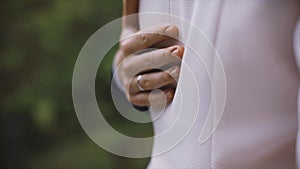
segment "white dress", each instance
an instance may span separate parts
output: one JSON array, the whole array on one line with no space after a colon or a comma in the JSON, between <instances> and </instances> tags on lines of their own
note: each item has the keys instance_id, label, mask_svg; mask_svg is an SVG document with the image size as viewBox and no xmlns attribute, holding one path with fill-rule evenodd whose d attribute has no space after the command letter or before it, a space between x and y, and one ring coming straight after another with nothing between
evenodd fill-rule
<instances>
[{"instance_id":1,"label":"white dress","mask_svg":"<svg viewBox=\"0 0 300 169\"><path fill-rule=\"evenodd\" d=\"M201 29L213 43L219 52L225 70L227 81L227 96L225 110L219 125L212 137L204 144L199 144L198 139L209 105L210 92L207 75L202 65L196 61L193 53L187 48L185 52L183 62L189 66L196 75L197 83L201 85L200 94L202 99L195 125L185 139L171 150L152 158L148 168L166 168L241 169L287 169L296 168L296 141L298 124L297 119L297 102L299 82L299 75L296 62L293 42L294 32L300 13L300 0L140 0L140 12L158 12L172 14L186 19ZM159 134L168 128L177 117L171 109L180 102L180 94L176 94L173 102L163 114L153 123L155 134ZM144 28L151 25L159 25L172 22L171 20L160 18L149 20L140 17L140 27ZM184 32L183 36L188 36L188 31L178 25L180 33ZM158 148L156 140L154 140L153 153Z\"/></svg>"}]
</instances>

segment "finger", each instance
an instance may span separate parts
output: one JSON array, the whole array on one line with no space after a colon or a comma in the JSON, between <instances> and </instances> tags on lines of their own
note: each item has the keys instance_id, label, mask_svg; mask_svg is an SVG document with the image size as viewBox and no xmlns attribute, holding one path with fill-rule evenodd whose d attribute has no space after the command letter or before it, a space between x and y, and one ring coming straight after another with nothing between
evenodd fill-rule
<instances>
[{"instance_id":1,"label":"finger","mask_svg":"<svg viewBox=\"0 0 300 169\"><path fill-rule=\"evenodd\" d=\"M174 48L175 46L177 50L173 51L172 54L174 54L176 56L181 58L182 59L184 52L184 47L180 45L174 45Z\"/></svg>"},{"instance_id":2,"label":"finger","mask_svg":"<svg viewBox=\"0 0 300 169\"><path fill-rule=\"evenodd\" d=\"M133 105L142 107L145 106L150 106L150 101L149 99L150 93L151 93L152 100L155 102L151 102L153 104L157 104L161 103L165 101L168 103L170 103L172 100L174 96L175 90L173 89L167 89L162 92L144 92L140 93L139 93L135 95L131 95L129 96L129 100Z\"/></svg>"},{"instance_id":3,"label":"finger","mask_svg":"<svg viewBox=\"0 0 300 169\"><path fill-rule=\"evenodd\" d=\"M129 88L129 92L130 94L134 94L140 92L140 90L138 86L138 83L144 90L149 91L155 89L157 89L177 82L179 77L179 66L173 66L165 71L161 71L152 73L147 73L142 75L142 77L138 82L136 77L132 80L130 85Z\"/></svg>"},{"instance_id":4,"label":"finger","mask_svg":"<svg viewBox=\"0 0 300 169\"><path fill-rule=\"evenodd\" d=\"M120 47L123 51L125 55L128 55L140 50L151 47L155 44L160 42L171 37L175 37L178 35L178 31L177 27L170 25L164 25L160 26L157 26L146 29L138 32L130 37L126 36L128 37L122 38L122 39L120 43Z\"/></svg>"},{"instance_id":5,"label":"finger","mask_svg":"<svg viewBox=\"0 0 300 169\"><path fill-rule=\"evenodd\" d=\"M167 39L160 42L150 47L155 48L165 48L176 45L180 45L183 46L183 44L176 39L174 38L169 38L171 39Z\"/></svg>"},{"instance_id":6,"label":"finger","mask_svg":"<svg viewBox=\"0 0 300 169\"><path fill-rule=\"evenodd\" d=\"M176 46L172 46L165 49L158 49L138 55L132 56L125 60L122 66L124 70L128 75L132 77L141 72L148 71L154 69L160 69L165 66L173 64L179 64L183 55L183 50L185 49L181 46L177 45Z\"/></svg>"}]
</instances>

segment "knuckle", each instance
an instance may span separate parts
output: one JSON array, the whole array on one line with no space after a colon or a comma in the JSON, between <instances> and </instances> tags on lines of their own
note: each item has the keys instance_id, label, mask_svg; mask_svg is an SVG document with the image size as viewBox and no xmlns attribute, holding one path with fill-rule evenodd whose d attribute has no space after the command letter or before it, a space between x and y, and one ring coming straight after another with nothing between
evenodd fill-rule
<instances>
[{"instance_id":1,"label":"knuckle","mask_svg":"<svg viewBox=\"0 0 300 169\"><path fill-rule=\"evenodd\" d=\"M152 62L152 57L150 56L145 56L143 59L145 66L150 66Z\"/></svg>"},{"instance_id":2,"label":"knuckle","mask_svg":"<svg viewBox=\"0 0 300 169\"><path fill-rule=\"evenodd\" d=\"M139 34L137 37L138 41L140 45L143 45L147 43L147 36L144 32L143 34Z\"/></svg>"},{"instance_id":3,"label":"knuckle","mask_svg":"<svg viewBox=\"0 0 300 169\"><path fill-rule=\"evenodd\" d=\"M132 47L133 43L131 38L129 39L124 40L119 43L119 49L125 54L129 54L130 50Z\"/></svg>"},{"instance_id":4,"label":"knuckle","mask_svg":"<svg viewBox=\"0 0 300 169\"><path fill-rule=\"evenodd\" d=\"M122 64L122 67L120 67L124 70L122 71L128 73L131 67L131 65L128 60L126 62L125 60Z\"/></svg>"},{"instance_id":5,"label":"knuckle","mask_svg":"<svg viewBox=\"0 0 300 169\"><path fill-rule=\"evenodd\" d=\"M119 43L119 48L122 50L126 49L127 47L128 49L129 42L128 41L130 40L124 40Z\"/></svg>"},{"instance_id":6,"label":"knuckle","mask_svg":"<svg viewBox=\"0 0 300 169\"><path fill-rule=\"evenodd\" d=\"M147 42L147 36L146 35L148 34L140 34L140 39L142 43Z\"/></svg>"},{"instance_id":7,"label":"knuckle","mask_svg":"<svg viewBox=\"0 0 300 169\"><path fill-rule=\"evenodd\" d=\"M140 84L144 89L150 89L152 86L152 82L150 81L151 80L145 77L141 79Z\"/></svg>"}]
</instances>

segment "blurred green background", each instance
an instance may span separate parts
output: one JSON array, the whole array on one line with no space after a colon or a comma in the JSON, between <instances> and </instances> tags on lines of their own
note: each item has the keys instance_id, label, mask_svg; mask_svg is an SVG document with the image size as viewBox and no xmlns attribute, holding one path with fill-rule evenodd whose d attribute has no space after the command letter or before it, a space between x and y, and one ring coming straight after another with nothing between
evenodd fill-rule
<instances>
[{"instance_id":1,"label":"blurred green background","mask_svg":"<svg viewBox=\"0 0 300 169\"><path fill-rule=\"evenodd\" d=\"M5 0L0 2L1 23L0 42L0 74L1 80L0 87L1 103L0 107L1 157L0 169L86 169L109 168L145 168L150 159L133 159L117 156L105 151L98 146L85 134L78 121L73 107L72 96L72 74L76 59L82 47L89 37L102 26L111 21L120 17L122 12L122 0L32 0L14 1ZM114 128L125 134L138 137L144 137L151 136L153 132L151 124L140 124L136 128L136 124L129 122L118 114L113 105L110 94L111 66L112 57L118 47L114 47L107 55L99 68L96 83L97 99L106 118Z\"/></svg>"}]
</instances>

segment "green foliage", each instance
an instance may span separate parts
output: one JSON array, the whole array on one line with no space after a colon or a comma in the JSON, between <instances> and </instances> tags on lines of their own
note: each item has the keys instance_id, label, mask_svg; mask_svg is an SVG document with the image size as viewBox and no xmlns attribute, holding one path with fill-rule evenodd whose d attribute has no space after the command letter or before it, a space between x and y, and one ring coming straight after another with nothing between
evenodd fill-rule
<instances>
[{"instance_id":1,"label":"green foliage","mask_svg":"<svg viewBox=\"0 0 300 169\"><path fill-rule=\"evenodd\" d=\"M46 0L42 1L36 0L24 0L22 1L0 1L0 8L1 27L0 36L0 62L1 88L0 97L1 119L4 148L4 164L0 168L24 168L65 169L70 168L75 169L83 168L87 169L104 168L144 168L149 159L129 159L116 156L106 152L93 143L82 130L77 119L73 107L71 89L73 68L77 57L83 45L89 37L103 25L121 16L121 0ZM108 117L111 123L122 132L133 135L146 136L151 135L151 125L144 125L140 127L134 127L120 118L113 106L108 93L105 97L99 96L102 101L105 112L109 114L115 114ZM103 93L110 91L110 78L112 57L116 48L114 48L102 63L101 71L98 75L97 84L101 85L97 90Z\"/></svg>"}]
</instances>

